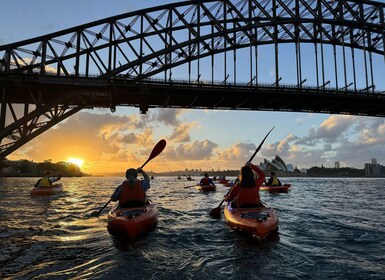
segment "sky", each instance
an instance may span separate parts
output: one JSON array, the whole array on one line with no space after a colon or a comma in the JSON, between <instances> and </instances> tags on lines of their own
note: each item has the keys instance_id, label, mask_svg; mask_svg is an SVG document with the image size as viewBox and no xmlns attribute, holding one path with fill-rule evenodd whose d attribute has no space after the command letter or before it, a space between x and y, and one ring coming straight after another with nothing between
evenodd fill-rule
<instances>
[{"instance_id":1,"label":"sky","mask_svg":"<svg viewBox=\"0 0 385 280\"><path fill-rule=\"evenodd\" d=\"M376 158L378 163L385 165L385 122L383 118L355 116L305 113L248 111L151 109L145 114L140 114L138 108L118 107L113 114L109 109L82 110L39 136L8 156L10 160L26 159L38 162L50 159L54 162L67 161L71 158L82 160L82 171L92 174L123 171L131 167L139 167L146 161L154 145L161 139L167 140L167 146L161 155L149 162L144 169L159 172L190 169L216 170L239 169L250 157L270 129L275 127L252 162L258 164L265 158L271 160L278 154L285 162L301 169L316 166L334 167L338 160L341 167L364 168L364 164ZM1 0L0 5L2 12L0 19L0 45L11 43L43 35L108 17L149 7L162 5L175 1L155 0L138 1L108 0L69 0L65 1L53 0Z\"/></svg>"}]
</instances>

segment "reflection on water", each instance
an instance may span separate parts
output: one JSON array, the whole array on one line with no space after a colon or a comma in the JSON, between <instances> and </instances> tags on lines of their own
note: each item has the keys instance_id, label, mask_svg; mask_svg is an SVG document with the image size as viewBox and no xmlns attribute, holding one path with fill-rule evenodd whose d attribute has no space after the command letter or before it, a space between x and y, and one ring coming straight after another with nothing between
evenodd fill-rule
<instances>
[{"instance_id":1,"label":"reflection on water","mask_svg":"<svg viewBox=\"0 0 385 280\"><path fill-rule=\"evenodd\" d=\"M382 217L385 210L384 179L339 179L283 178L293 185L289 193L273 194L261 191L261 198L276 210L280 220L279 233L263 242L244 237L226 226L223 219L213 219L208 215L212 209L217 207L229 189L219 184L216 192L202 193L193 188L186 188L191 182L171 177L158 177L153 180L149 196L158 205L160 216L156 227L133 242L110 235L107 230L106 215L113 203L107 206L99 217L94 217L108 200L114 189L123 179L116 177L62 178L65 192L51 196L30 196L30 190L36 178L0 178L0 236L1 240L0 263L0 278L13 279L231 279L381 279L385 270L385 261L383 255L385 247L385 228Z\"/></svg>"}]
</instances>

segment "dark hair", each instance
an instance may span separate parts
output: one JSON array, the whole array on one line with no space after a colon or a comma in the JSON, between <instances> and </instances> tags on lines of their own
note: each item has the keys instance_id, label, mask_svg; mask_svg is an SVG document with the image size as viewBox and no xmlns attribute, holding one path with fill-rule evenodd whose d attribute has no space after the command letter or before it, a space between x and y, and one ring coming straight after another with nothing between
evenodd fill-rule
<instances>
[{"instance_id":1,"label":"dark hair","mask_svg":"<svg viewBox=\"0 0 385 280\"><path fill-rule=\"evenodd\" d=\"M273 176L275 176L275 172L271 171L270 174Z\"/></svg>"},{"instance_id":2,"label":"dark hair","mask_svg":"<svg viewBox=\"0 0 385 280\"><path fill-rule=\"evenodd\" d=\"M138 173L137 170L138 169L131 168L129 169L127 169L126 172L126 176L127 180L130 176L132 176L136 177Z\"/></svg>"},{"instance_id":3,"label":"dark hair","mask_svg":"<svg viewBox=\"0 0 385 280\"><path fill-rule=\"evenodd\" d=\"M253 171L250 167L246 166L243 166L241 169L241 176L240 187L247 188L251 188L255 186L256 185L255 180L254 172Z\"/></svg>"}]
</instances>

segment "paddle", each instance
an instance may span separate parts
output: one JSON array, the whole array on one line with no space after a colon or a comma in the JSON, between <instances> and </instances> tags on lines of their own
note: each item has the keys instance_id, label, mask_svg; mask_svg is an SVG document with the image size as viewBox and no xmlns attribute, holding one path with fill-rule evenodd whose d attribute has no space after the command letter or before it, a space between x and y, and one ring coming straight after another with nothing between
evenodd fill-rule
<instances>
[{"instance_id":1,"label":"paddle","mask_svg":"<svg viewBox=\"0 0 385 280\"><path fill-rule=\"evenodd\" d=\"M215 218L220 218L221 216L221 211L220 207L221 207L224 201L224 198L219 205L219 206L215 208L210 211L210 216L214 217ZM275 127L275 125L266 135L249 160L250 163L261 148L264 142L270 133ZM238 181L238 176L227 193L226 196L230 193L232 189L236 184Z\"/></svg>"},{"instance_id":2,"label":"paddle","mask_svg":"<svg viewBox=\"0 0 385 280\"><path fill-rule=\"evenodd\" d=\"M145 163L140 167L140 169L144 169L142 168L151 160L157 156L163 151L166 146L166 140L162 139L155 145L149 157ZM111 201L111 198L99 211L96 215L97 218L99 215L104 209Z\"/></svg>"}]
</instances>

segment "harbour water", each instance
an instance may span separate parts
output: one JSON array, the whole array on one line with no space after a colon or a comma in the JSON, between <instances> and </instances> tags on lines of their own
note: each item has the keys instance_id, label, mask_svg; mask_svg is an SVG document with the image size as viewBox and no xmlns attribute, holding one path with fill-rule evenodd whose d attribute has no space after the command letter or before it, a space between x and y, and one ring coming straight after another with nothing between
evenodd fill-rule
<instances>
[{"instance_id":1,"label":"harbour water","mask_svg":"<svg viewBox=\"0 0 385 280\"><path fill-rule=\"evenodd\" d=\"M201 193L191 186L194 182L172 177L155 177L148 195L158 205L160 215L158 224L154 229L134 242L118 239L108 233L106 226L106 214L113 204L109 204L99 217L94 216L108 200L114 189L124 179L119 177L84 177L80 178L62 178L65 192L58 195L42 197L30 197L30 190L37 178L0 178L0 279L385 279L385 225L383 216L385 212L385 179L349 178L280 178L285 183L293 185L288 193L272 194L261 190L261 199L277 211L280 221L278 235L263 242L251 239L231 230L225 223L223 215L221 219L213 219L208 215L211 210L219 205L229 188L217 183L217 192Z\"/></svg>"}]
</instances>

